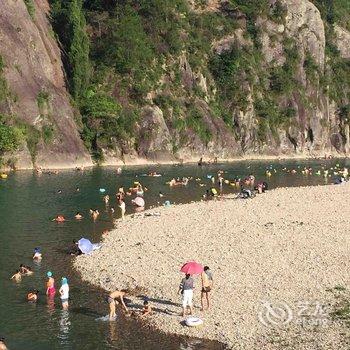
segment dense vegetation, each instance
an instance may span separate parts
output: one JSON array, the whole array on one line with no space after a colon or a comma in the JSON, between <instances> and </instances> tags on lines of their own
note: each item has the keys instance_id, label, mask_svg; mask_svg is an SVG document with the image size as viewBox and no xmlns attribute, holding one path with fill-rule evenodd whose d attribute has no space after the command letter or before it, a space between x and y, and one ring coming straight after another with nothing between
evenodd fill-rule
<instances>
[{"instance_id":1,"label":"dense vegetation","mask_svg":"<svg viewBox=\"0 0 350 350\"><path fill-rule=\"evenodd\" d=\"M213 139L213 130L209 127L207 119L220 118L245 150L242 133L247 132L237 116L241 110L245 114L253 110L255 130L250 131L261 146L273 136L278 145L280 130L286 130L296 123L296 103L302 103L306 112L314 110L317 103L312 92L319 91L338 104L341 120L350 121L350 106L348 98L350 90L350 62L341 57L335 42L334 24L338 24L350 30L350 3L346 0L312 0L322 14L326 29L326 44L327 65L323 71L310 52L303 52L295 38L288 37L283 33L269 34L270 45L282 44L282 60L278 63L274 60L267 62L263 50L262 37L266 29L259 19L267 19L279 26L285 24L286 10L282 1L278 0L272 6L270 0L226 0L217 11L208 11L206 0L194 0L191 5L185 0L49 0L51 5L51 22L62 49L64 66L73 103L81 115L81 135L86 145L97 160L103 157L103 149L121 148L121 144L137 149L142 108L147 105L155 105L161 108L167 125L171 131L174 151L186 143L189 135L196 134L205 145ZM49 122L39 134L26 128L25 133L30 133L29 144L33 156L39 139L49 142L54 136L54 128ZM230 47L218 52L215 47L222 38L233 38L239 30L244 36L233 40ZM0 100L8 93L5 81L1 79L1 68L0 64ZM32 0L24 0L30 14L35 21L35 14ZM38 97L38 106L44 109L47 97L43 91Z\"/></svg>"},{"instance_id":2,"label":"dense vegetation","mask_svg":"<svg viewBox=\"0 0 350 350\"><path fill-rule=\"evenodd\" d=\"M282 2L277 0L271 8L269 0L230 0L222 4L220 11L205 11L207 4L206 0L195 1L195 9L190 8L186 0L75 0L51 0L53 26L64 48L66 69L71 93L81 113L83 125L82 136L87 146L97 159L102 157L101 149L118 146L118 141L128 139L137 146L137 124L142 106L154 103L162 109L166 121L171 130L180 134L179 142L185 142L187 130L192 130L205 144L212 139L211 131L203 119L203 110L199 108L198 101L203 100L209 105L212 116L221 118L239 139L240 126L234 115L237 110L246 111L250 103L247 96L251 96L258 123L257 137L259 142L265 143L271 132L278 143L278 130L292 125L296 114L291 97L297 93L305 108L314 108L314 101L309 96L302 82L295 74L301 63L310 85L322 90L340 106L339 111L344 120L348 117L349 105L347 98L350 85L349 62L341 58L334 42L334 22L350 29L350 6L348 0L313 0L319 8L326 24L328 66L323 73L307 51L302 61L296 42L290 37L274 38L283 42L285 62L281 65L266 64L261 48L261 28L258 24L258 18L268 18L279 25L284 23L286 12ZM229 50L217 55L211 44L226 36L232 35L237 28L243 28L246 44L236 44ZM195 82L192 75L189 83L180 64L181 57L185 57L195 75L201 73L208 83L206 90ZM181 145L176 144L174 150Z\"/></svg>"},{"instance_id":3,"label":"dense vegetation","mask_svg":"<svg viewBox=\"0 0 350 350\"><path fill-rule=\"evenodd\" d=\"M326 54L328 58L328 69L326 70L323 82L331 99L335 101L339 107L339 114L343 122L350 122L350 103L349 99L350 87L350 60L342 58L338 49L335 43L334 25L338 24L350 31L350 2L346 0L314 0L315 5L319 8L325 24L326 36Z\"/></svg>"},{"instance_id":4,"label":"dense vegetation","mask_svg":"<svg viewBox=\"0 0 350 350\"><path fill-rule=\"evenodd\" d=\"M246 92L240 86L244 78L259 87L261 102L267 89L265 72L258 82L254 82L254 77L261 64L262 58L259 52L258 28L255 23L258 16L268 16L278 22L282 22L285 11L279 1L271 10L268 0L230 0L221 12L196 12L190 9L186 0L167 1L163 0L122 1L92 0L88 1L74 0L67 1L51 0L53 26L66 52L65 61L71 92L80 109L84 126L82 136L86 144L96 157L102 156L100 150L113 145L113 140L124 137L131 139L136 143L135 124L140 118L140 110L146 103L152 103L149 99L149 93L156 92L152 102L161 107L170 127L179 131L190 129L206 143L211 139L210 131L203 121L202 111L196 107L197 101L206 97L212 108L213 114L223 119L233 129L232 108L243 108L247 105ZM234 15L240 11L247 16L247 33L255 47L245 48L235 48L230 52L220 56L213 53L212 42L232 33L240 26ZM201 72L208 81L209 91L205 91L194 84L185 87L178 60L183 54L196 74ZM276 111L270 122L281 121L288 113L284 110L277 116L279 108L273 98L260 103L262 119L266 119L269 111ZM221 89L216 97L209 89L214 87L215 82ZM201 10L206 5L204 1L197 1L197 10ZM72 41L75 36L80 37L72 51ZM86 42L84 32L89 34L90 46ZM283 72L275 79L283 79ZM82 20L85 15L87 24Z\"/></svg>"}]
</instances>

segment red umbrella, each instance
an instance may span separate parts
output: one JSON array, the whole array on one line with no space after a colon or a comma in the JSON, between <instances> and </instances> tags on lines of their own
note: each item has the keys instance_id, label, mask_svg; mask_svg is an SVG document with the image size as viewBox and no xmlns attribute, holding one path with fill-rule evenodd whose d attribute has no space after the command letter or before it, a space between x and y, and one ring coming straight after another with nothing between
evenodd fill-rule
<instances>
[{"instance_id":1,"label":"red umbrella","mask_svg":"<svg viewBox=\"0 0 350 350\"><path fill-rule=\"evenodd\" d=\"M186 263L181 267L180 271L186 274L194 275L195 274L199 274L203 272L204 270L203 266L200 264L194 261L190 261Z\"/></svg>"}]
</instances>

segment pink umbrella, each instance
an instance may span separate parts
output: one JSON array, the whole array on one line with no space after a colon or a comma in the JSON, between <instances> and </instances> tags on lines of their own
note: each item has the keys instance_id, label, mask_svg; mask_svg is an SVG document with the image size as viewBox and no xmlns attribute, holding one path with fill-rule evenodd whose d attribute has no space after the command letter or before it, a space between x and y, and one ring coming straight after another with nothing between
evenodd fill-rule
<instances>
[{"instance_id":1,"label":"pink umbrella","mask_svg":"<svg viewBox=\"0 0 350 350\"><path fill-rule=\"evenodd\" d=\"M139 207L143 207L145 206L145 202L143 198L139 197L137 197L133 200L132 201L135 205Z\"/></svg>"},{"instance_id":2,"label":"pink umbrella","mask_svg":"<svg viewBox=\"0 0 350 350\"><path fill-rule=\"evenodd\" d=\"M202 273L204 269L202 265L194 261L190 261L186 263L181 267L180 271L186 274L195 275L193 274L198 274Z\"/></svg>"}]
</instances>

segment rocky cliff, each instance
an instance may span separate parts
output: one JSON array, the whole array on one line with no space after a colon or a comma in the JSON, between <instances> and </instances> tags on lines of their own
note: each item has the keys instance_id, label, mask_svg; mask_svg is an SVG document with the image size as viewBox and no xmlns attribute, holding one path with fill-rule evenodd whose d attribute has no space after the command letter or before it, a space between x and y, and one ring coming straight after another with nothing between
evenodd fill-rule
<instances>
[{"instance_id":1,"label":"rocky cliff","mask_svg":"<svg viewBox=\"0 0 350 350\"><path fill-rule=\"evenodd\" d=\"M17 151L5 156L4 163L21 168L30 168L34 166L51 167L49 168L92 164L90 155L84 146L79 134L75 114L79 115L73 108L66 87L62 66L60 50L48 20L49 6L46 1L38 0L31 2L26 2L22 0L2 0L0 4L0 54L3 66L1 77L2 81L2 100L0 97L0 113L5 123L20 130L21 137Z\"/></svg>"},{"instance_id":2,"label":"rocky cliff","mask_svg":"<svg viewBox=\"0 0 350 350\"><path fill-rule=\"evenodd\" d=\"M350 9L346 2L338 1L333 4L320 0L187 0L109 1L51 0L52 9L50 17L54 32L48 22L49 5L43 0L3 0L0 5L0 53L4 62L3 77L7 95L0 104L6 125L19 127L24 136L20 151L7 157L16 157L18 166L27 166L32 163L47 166L90 162L89 150L96 160L107 163L149 161L189 160L200 156L226 158L263 155L314 156L329 154L347 155L349 151L349 127L350 107L348 95L350 86L349 18ZM79 45L80 39L85 32L89 45ZM64 54L63 65L57 39ZM89 61L79 66L85 56ZM69 97L67 86L73 98Z\"/></svg>"}]
</instances>

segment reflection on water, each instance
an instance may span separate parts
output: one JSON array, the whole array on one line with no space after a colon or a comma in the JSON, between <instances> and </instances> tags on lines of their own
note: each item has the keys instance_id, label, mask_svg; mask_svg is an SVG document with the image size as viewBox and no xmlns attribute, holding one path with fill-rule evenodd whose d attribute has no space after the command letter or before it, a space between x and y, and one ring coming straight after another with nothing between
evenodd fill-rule
<instances>
[{"instance_id":1,"label":"reflection on water","mask_svg":"<svg viewBox=\"0 0 350 350\"><path fill-rule=\"evenodd\" d=\"M69 341L69 332L71 324L70 322L69 315L69 311L67 310L62 310L61 312L61 316L59 322L60 327L60 331L58 335L58 339L59 338L62 345L69 344L68 339Z\"/></svg>"},{"instance_id":2,"label":"reflection on water","mask_svg":"<svg viewBox=\"0 0 350 350\"><path fill-rule=\"evenodd\" d=\"M52 316L55 311L55 299L52 297L46 297L47 303L47 309L49 316Z\"/></svg>"},{"instance_id":3,"label":"reflection on water","mask_svg":"<svg viewBox=\"0 0 350 350\"><path fill-rule=\"evenodd\" d=\"M337 162L342 166L349 166L347 159L329 162L322 161L302 162L273 162L273 171L268 162L244 162L206 167L189 166L167 166L136 168L128 168L119 176L114 169L95 168L83 172L63 171L56 175L43 174L38 176L30 172L19 172L9 175L8 179L0 182L0 281L0 336L5 336L10 349L25 350L68 349L131 349L154 350L167 349L171 350L188 349L214 350L221 349L221 344L178 337L171 337L150 331L147 327L143 327L132 319L121 316L114 322L98 322L94 319L107 315L108 311L104 299L103 292L82 282L78 273L71 268L71 258L66 251L74 238L86 237L94 241L98 241L103 230L112 228L113 220L120 215L114 195L120 186L129 187L136 179L149 189L145 194L146 207L161 205L168 201L172 204L200 200L205 192L212 184L210 176L216 174L219 169L223 169L225 178L232 179L254 173L259 180L267 180L271 188L279 186L294 186L323 184L333 179L315 175L317 170L323 167L332 168ZM57 282L64 276L68 278L70 285L70 301L69 310L63 310L57 292L55 300L45 298L46 271L52 271ZM33 267L34 275L24 277L18 285L9 279L21 263ZM192 177L188 185L171 188L165 184L173 178ZM40 289L38 304L26 303L26 294L32 289ZM40 246L44 257L41 262L32 262L33 248ZM97 208L101 213L95 223L89 217L89 208ZM300 168L311 165L315 169L313 175L303 175ZM106 206L99 188L105 188L110 197L110 202ZM64 215L68 221L59 224L51 221L58 214ZM163 177L146 177L141 175L153 170ZM131 203L132 197L128 197L126 201L128 213L134 210ZM223 193L232 192L235 188L225 184L222 189ZM75 220L74 216L79 210L85 218L80 221ZM284 167L297 170L297 175L283 170ZM272 177L265 177L267 167L272 173ZM117 209L112 214L111 208Z\"/></svg>"}]
</instances>

